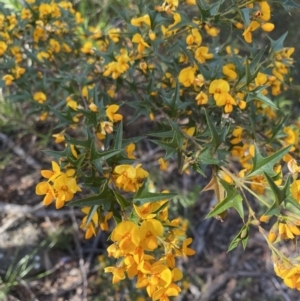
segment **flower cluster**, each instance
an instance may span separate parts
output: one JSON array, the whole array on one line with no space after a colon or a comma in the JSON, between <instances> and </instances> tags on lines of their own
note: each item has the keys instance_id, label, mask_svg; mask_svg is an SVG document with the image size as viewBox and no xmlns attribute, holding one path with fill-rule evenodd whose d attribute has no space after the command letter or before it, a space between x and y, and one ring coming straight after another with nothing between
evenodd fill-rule
<instances>
[{"instance_id":1,"label":"flower cluster","mask_svg":"<svg viewBox=\"0 0 300 301\"><path fill-rule=\"evenodd\" d=\"M300 266L298 262L298 264L294 264L287 260L286 259L283 263L279 261L274 264L274 268L276 275L283 279L286 286L290 288L300 290Z\"/></svg>"},{"instance_id":2,"label":"flower cluster","mask_svg":"<svg viewBox=\"0 0 300 301\"><path fill-rule=\"evenodd\" d=\"M113 283L136 275L138 288L145 288L153 300L167 300L181 292L177 282L183 275L176 266L176 257L193 255L194 251L189 247L192 238L185 238L186 224L168 217L169 202L174 193L152 193L148 191L152 172L144 169L137 155L141 152L138 142L148 138L163 151L154 160L160 171L171 171L178 161L179 172L206 174L205 168L210 164L213 178L204 190L214 189L217 201L207 216L224 220L230 208L234 208L245 223L229 248L235 248L240 241L246 247L250 225L261 226L251 205L246 199L250 192L266 210L260 221L265 222L276 216L276 220L269 233L268 244L276 249L276 242L300 236L299 223L300 183L298 179L299 141L300 128L298 123L292 124L285 115L278 97L293 87L290 70L293 66L294 47L283 47L284 35L276 41L272 41L268 51L260 46L265 43L253 43L261 28L259 39L275 28L271 21L271 5L266 1L239 1L233 6L223 1L210 5L194 0L149 1L146 5L132 3L130 9L121 9L124 16L120 24L99 25L98 20L86 20L69 1L26 0L19 12L0 6L0 52L1 68L0 85L5 95L15 101L30 103L30 112L38 112L41 122L48 118L57 123L58 132L52 133L60 151L50 151L60 164L53 162L51 171L43 170L42 175L46 180L37 185L36 194L45 195L43 203L48 206L55 200L57 209L70 201L69 206L81 206L84 215L80 226L88 239L109 228L110 219L114 218L116 225L110 238L114 242L108 249L109 255L119 260L116 265L105 270L113 273ZM275 271L283 277L290 287L297 287L297 272L293 265L281 265L282 255ZM80 200L71 200L82 188L92 193ZM219 35L225 36L229 33L225 44L220 45ZM232 40L235 34L243 39ZM251 214L246 218L244 208ZM270 200L271 190L275 198ZM131 123L134 130L128 131ZM230 33L226 29L232 24Z\"/></svg>"},{"instance_id":3,"label":"flower cluster","mask_svg":"<svg viewBox=\"0 0 300 301\"><path fill-rule=\"evenodd\" d=\"M182 272L175 266L175 258L179 256L191 256L196 252L187 246L192 242L192 238L183 239L186 229L185 225L180 223L180 219L168 221L168 202L164 200L151 203L147 203L141 206L134 205L134 208L137 220L135 222L128 220L121 221L112 232L111 239L114 243L107 248L109 256L119 259L117 267L107 267L104 271L113 273L113 283L117 283L126 277L125 271L130 279L136 275L137 279L136 288L145 288L149 296L154 300L169 300L169 296L177 296L181 290L175 282L179 281L182 277ZM159 250L163 253L158 260L154 255L154 250Z\"/></svg>"},{"instance_id":4,"label":"flower cluster","mask_svg":"<svg viewBox=\"0 0 300 301\"><path fill-rule=\"evenodd\" d=\"M44 178L48 179L47 181L41 182L36 186L36 195L45 195L43 202L44 205L50 205L55 199L56 208L58 209L64 206L66 202L72 200L76 192L81 191L80 187L76 184L75 169L69 169L65 172L62 172L58 164L54 161L52 161L52 170L42 170L41 173Z\"/></svg>"}]
</instances>

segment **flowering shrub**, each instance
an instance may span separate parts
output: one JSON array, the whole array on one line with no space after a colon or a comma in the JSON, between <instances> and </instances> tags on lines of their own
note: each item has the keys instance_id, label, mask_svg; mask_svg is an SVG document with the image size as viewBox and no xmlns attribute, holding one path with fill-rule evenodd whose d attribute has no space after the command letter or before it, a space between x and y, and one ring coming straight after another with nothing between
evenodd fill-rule
<instances>
[{"instance_id":1,"label":"flowering shrub","mask_svg":"<svg viewBox=\"0 0 300 301\"><path fill-rule=\"evenodd\" d=\"M292 56L294 49L282 45L287 33L275 41L263 33L274 30L271 15L271 5L266 1L235 1L228 3L222 0L209 4L202 0L167 0L163 2L149 1L118 12L119 26L111 24L104 29L92 25L77 12L70 1L27 0L18 12L0 6L0 38L1 84L10 100L30 104L30 113L38 114L41 121L53 115L57 120L57 128L62 130L53 136L56 143L65 143L64 151L45 151L54 158L51 170L42 170L42 176L46 179L37 185L36 194L45 195L43 203L49 206L54 200L57 210L65 205L83 207L84 218L80 227L85 230L87 239L108 228L108 220L114 217L115 227L110 236L112 243L107 249L108 255L118 259L116 266L106 267L105 271L113 274L113 284L127 277L136 277L136 288L145 288L152 300L169 300L169 296L177 296L181 290L176 282L182 278L182 273L176 265L176 257L190 256L196 253L189 247L193 239L186 237L187 223L179 218L169 220L168 211L170 200L177 194L168 192L149 192L147 181L150 175L143 167L135 153L136 144L145 137L123 138L123 122L134 124L140 117L146 118L157 127L147 136L165 152L165 156L158 161L161 171L167 170L169 160L177 159L180 172L205 174L208 167L212 169L212 180L203 190L215 190L217 203L206 216L224 220L230 208L236 209L244 224L228 248L232 250L240 243L246 248L250 225L258 228L271 250L276 274L284 279L285 285L300 290L300 258L288 258L275 246L278 241L296 238L300 233L300 180L298 180L299 124L290 122L281 110L279 97L291 84L290 69L294 62ZM250 193L264 208L264 214L259 216L247 198ZM83 189L91 194L81 199L73 197ZM136 112L130 121L125 117L129 106ZM273 225L268 234L263 227L270 219ZM298 7L291 1L286 1L285 5ZM69 132L77 132L76 137L71 137Z\"/></svg>"}]
</instances>

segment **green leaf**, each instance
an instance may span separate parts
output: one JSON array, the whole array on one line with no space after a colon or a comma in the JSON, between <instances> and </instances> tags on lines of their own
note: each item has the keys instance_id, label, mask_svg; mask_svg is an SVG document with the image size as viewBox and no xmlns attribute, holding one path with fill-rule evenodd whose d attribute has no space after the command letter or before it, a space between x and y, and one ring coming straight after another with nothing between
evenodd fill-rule
<instances>
[{"instance_id":1,"label":"green leaf","mask_svg":"<svg viewBox=\"0 0 300 301\"><path fill-rule=\"evenodd\" d=\"M283 188L281 190L278 186L273 180L267 173L264 173L265 176L271 189L274 194L275 201L278 207L285 199L286 199L290 192L290 175L289 175Z\"/></svg>"},{"instance_id":2,"label":"green leaf","mask_svg":"<svg viewBox=\"0 0 300 301\"><path fill-rule=\"evenodd\" d=\"M274 139L278 133L283 127L287 120L289 116L290 115L286 115L282 118L281 122L280 120L276 126L275 124L275 127L271 126L272 135L268 141L267 140L267 144L271 143Z\"/></svg>"},{"instance_id":3,"label":"green leaf","mask_svg":"<svg viewBox=\"0 0 300 301\"><path fill-rule=\"evenodd\" d=\"M300 6L300 5L296 3L292 0L283 0L279 1L276 2L279 2L282 6L289 14L291 14L290 12L291 8L298 8L299 10Z\"/></svg>"},{"instance_id":4,"label":"green leaf","mask_svg":"<svg viewBox=\"0 0 300 301\"><path fill-rule=\"evenodd\" d=\"M113 149L117 150L121 150L122 149L122 145L123 129L123 123L124 122L120 121L117 131L114 138Z\"/></svg>"},{"instance_id":5,"label":"green leaf","mask_svg":"<svg viewBox=\"0 0 300 301\"><path fill-rule=\"evenodd\" d=\"M244 225L235 237L230 244L228 248L228 252L234 249L238 246L239 242L242 242L243 247L245 250L248 240L249 236L248 232L248 225ZM244 234L245 233L247 234Z\"/></svg>"},{"instance_id":6,"label":"green leaf","mask_svg":"<svg viewBox=\"0 0 300 301\"><path fill-rule=\"evenodd\" d=\"M204 21L209 18L210 17L211 17L210 7L207 3L206 1L202 0L197 0L196 2L201 15L201 18L202 22L206 22Z\"/></svg>"},{"instance_id":7,"label":"green leaf","mask_svg":"<svg viewBox=\"0 0 300 301\"><path fill-rule=\"evenodd\" d=\"M77 206L81 207L90 206L94 206L99 205L97 206L102 206L103 210L108 210L110 209L113 202L115 202L115 196L112 190L107 187L107 185L103 185L105 186L99 194L87 197L77 200L72 201L66 204L69 206Z\"/></svg>"},{"instance_id":8,"label":"green leaf","mask_svg":"<svg viewBox=\"0 0 300 301\"><path fill-rule=\"evenodd\" d=\"M172 130L159 133L149 134L159 137L163 137L170 138L172 139L168 141L150 140L151 141L156 144L163 148L166 152L164 158L167 159L174 157L179 149L181 149L185 138L184 137L178 124L177 123L172 121L173 120L168 120Z\"/></svg>"},{"instance_id":9,"label":"green leaf","mask_svg":"<svg viewBox=\"0 0 300 301\"><path fill-rule=\"evenodd\" d=\"M95 148L95 147L94 143L91 148L91 161L93 162L100 159L102 161L104 161L120 153L123 150L112 150L102 151L98 152Z\"/></svg>"},{"instance_id":10,"label":"green leaf","mask_svg":"<svg viewBox=\"0 0 300 301\"><path fill-rule=\"evenodd\" d=\"M65 135L65 140L66 142L76 146L83 146L81 147L89 148L91 144L91 139L84 140L80 140L74 139L69 136L66 133Z\"/></svg>"},{"instance_id":11,"label":"green leaf","mask_svg":"<svg viewBox=\"0 0 300 301\"><path fill-rule=\"evenodd\" d=\"M96 212L99 207L100 206L91 206L91 207L87 216L86 225L88 225L91 221L95 212Z\"/></svg>"},{"instance_id":12,"label":"green leaf","mask_svg":"<svg viewBox=\"0 0 300 301\"><path fill-rule=\"evenodd\" d=\"M56 159L61 159L59 158L66 157L67 155L67 149L63 150L65 151L57 151L47 150L43 150L41 151L47 155L51 156Z\"/></svg>"},{"instance_id":13,"label":"green leaf","mask_svg":"<svg viewBox=\"0 0 300 301\"><path fill-rule=\"evenodd\" d=\"M165 105L168 106L171 111L171 117L175 117L178 113L179 110L184 109L191 103L186 102L182 102L180 98L180 84L178 80L177 79L175 90L173 89L169 90L171 91L166 91L162 90L161 93L161 97Z\"/></svg>"},{"instance_id":14,"label":"green leaf","mask_svg":"<svg viewBox=\"0 0 300 301\"><path fill-rule=\"evenodd\" d=\"M176 196L178 194L174 193L150 193L147 188L147 181L144 182L144 183L137 192L135 196L133 198L133 203L138 204L136 205L140 206L146 203L150 203L159 201L164 200L170 199Z\"/></svg>"},{"instance_id":15,"label":"green leaf","mask_svg":"<svg viewBox=\"0 0 300 301\"><path fill-rule=\"evenodd\" d=\"M262 102L268 106L269 106L277 110L278 110L278 108L269 98L262 94L261 89L257 92L251 93L248 93L246 101L248 102L254 100L258 100Z\"/></svg>"},{"instance_id":16,"label":"green leaf","mask_svg":"<svg viewBox=\"0 0 300 301\"><path fill-rule=\"evenodd\" d=\"M247 28L250 24L250 13L251 9L247 8L244 8L240 10L241 14L241 16L244 22L247 26Z\"/></svg>"},{"instance_id":17,"label":"green leaf","mask_svg":"<svg viewBox=\"0 0 300 301\"><path fill-rule=\"evenodd\" d=\"M127 201L124 197L115 191L113 191L114 194L117 201L121 207L121 210L123 210L131 204L131 202Z\"/></svg>"},{"instance_id":18,"label":"green leaf","mask_svg":"<svg viewBox=\"0 0 300 301\"><path fill-rule=\"evenodd\" d=\"M283 43L288 34L288 32L287 32L283 34L280 38L276 40L272 40L268 35L268 37L271 43L271 49L270 54L277 51L281 50L283 47L284 46Z\"/></svg>"},{"instance_id":19,"label":"green leaf","mask_svg":"<svg viewBox=\"0 0 300 301\"><path fill-rule=\"evenodd\" d=\"M209 116L208 115L206 110L205 109L205 113L208 126L211 133L211 140L209 144L213 146L215 152L217 149L225 139L228 132L229 127L224 127L221 132L220 135L217 131Z\"/></svg>"},{"instance_id":20,"label":"green leaf","mask_svg":"<svg viewBox=\"0 0 300 301\"><path fill-rule=\"evenodd\" d=\"M164 159L169 159L174 157L177 153L177 147L178 147L177 143L174 138L173 140L169 142L165 142L156 140L151 140L150 138L150 141L156 144L165 150L166 153L165 154Z\"/></svg>"},{"instance_id":21,"label":"green leaf","mask_svg":"<svg viewBox=\"0 0 300 301\"><path fill-rule=\"evenodd\" d=\"M243 199L235 187L222 180L218 180L224 188L226 192L226 196L224 200L223 200L219 203L210 211L206 217L207 218L215 216L220 214L230 208L235 208L239 214L242 219L244 219L244 211L242 201Z\"/></svg>"},{"instance_id":22,"label":"green leaf","mask_svg":"<svg viewBox=\"0 0 300 301\"><path fill-rule=\"evenodd\" d=\"M201 152L199 156L196 158L199 163L209 165L209 164L218 165L220 163L218 159L214 158L211 153L212 153L212 150L209 148L204 148Z\"/></svg>"},{"instance_id":23,"label":"green leaf","mask_svg":"<svg viewBox=\"0 0 300 301\"><path fill-rule=\"evenodd\" d=\"M253 163L253 166L251 171L247 176L247 177L251 177L256 175L260 175L264 173L266 173L271 176L272 176L276 175L273 169L274 164L278 163L284 155L288 153L292 146L291 145L284 148L271 155L268 157L262 157L256 144L255 145L255 155L252 159Z\"/></svg>"},{"instance_id":24,"label":"green leaf","mask_svg":"<svg viewBox=\"0 0 300 301\"><path fill-rule=\"evenodd\" d=\"M278 216L280 213L280 209L279 207L282 202L286 200L290 193L290 175L288 178L283 188L281 190L278 186L268 174L264 173L265 176L272 191L274 195L274 201L270 208L263 214L267 216L274 215Z\"/></svg>"}]
</instances>

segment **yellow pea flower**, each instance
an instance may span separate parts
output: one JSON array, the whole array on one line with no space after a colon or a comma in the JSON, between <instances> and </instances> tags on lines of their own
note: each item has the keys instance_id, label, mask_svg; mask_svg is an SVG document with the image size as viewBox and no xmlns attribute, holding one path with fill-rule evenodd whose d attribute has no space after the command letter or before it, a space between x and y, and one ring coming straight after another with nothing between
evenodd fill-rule
<instances>
[{"instance_id":1,"label":"yellow pea flower","mask_svg":"<svg viewBox=\"0 0 300 301\"><path fill-rule=\"evenodd\" d=\"M132 159L136 159L136 158L133 154L133 153L135 149L135 144L133 143L131 143L125 147L125 150L127 154L128 158Z\"/></svg>"},{"instance_id":2,"label":"yellow pea flower","mask_svg":"<svg viewBox=\"0 0 300 301\"><path fill-rule=\"evenodd\" d=\"M181 248L182 255L186 257L187 256L191 256L195 254L196 252L192 249L188 247L192 242L193 241L192 238L188 238L184 240L182 244L182 250Z\"/></svg>"},{"instance_id":3,"label":"yellow pea flower","mask_svg":"<svg viewBox=\"0 0 300 301\"><path fill-rule=\"evenodd\" d=\"M181 70L178 77L179 82L185 87L189 87L190 86L194 83L195 75L195 68L190 66L191 67L187 67Z\"/></svg>"},{"instance_id":4,"label":"yellow pea flower","mask_svg":"<svg viewBox=\"0 0 300 301\"><path fill-rule=\"evenodd\" d=\"M39 7L39 15L40 19L42 19L48 15L50 15L52 12L52 6L50 4L42 3Z\"/></svg>"},{"instance_id":5,"label":"yellow pea flower","mask_svg":"<svg viewBox=\"0 0 300 301\"><path fill-rule=\"evenodd\" d=\"M140 246L145 250L151 251L157 248L158 247L157 238L158 237L162 236L164 229L160 221L153 219L147 219L142 222L140 229Z\"/></svg>"},{"instance_id":6,"label":"yellow pea flower","mask_svg":"<svg viewBox=\"0 0 300 301\"><path fill-rule=\"evenodd\" d=\"M97 105L93 102L89 104L89 109L93 112L98 112L99 111Z\"/></svg>"},{"instance_id":7,"label":"yellow pea flower","mask_svg":"<svg viewBox=\"0 0 300 301\"><path fill-rule=\"evenodd\" d=\"M271 13L270 6L267 1L262 1L258 2L258 3L260 7L259 15L258 18L264 21L269 21L271 17Z\"/></svg>"},{"instance_id":8,"label":"yellow pea flower","mask_svg":"<svg viewBox=\"0 0 300 301\"><path fill-rule=\"evenodd\" d=\"M117 43L119 40L120 33L120 29L118 28L113 28L109 29L107 33L109 37L113 42Z\"/></svg>"},{"instance_id":9,"label":"yellow pea flower","mask_svg":"<svg viewBox=\"0 0 300 301\"><path fill-rule=\"evenodd\" d=\"M37 59L41 62L45 61L44 60L44 59L48 59L50 58L50 54L44 51L39 51L41 52L38 52L36 56L37 56Z\"/></svg>"},{"instance_id":10,"label":"yellow pea flower","mask_svg":"<svg viewBox=\"0 0 300 301\"><path fill-rule=\"evenodd\" d=\"M269 32L273 31L273 30L275 27L276 26L272 23L265 23L261 24L261 27L264 31Z\"/></svg>"},{"instance_id":11,"label":"yellow pea flower","mask_svg":"<svg viewBox=\"0 0 300 301\"><path fill-rule=\"evenodd\" d=\"M4 41L0 41L0 56L2 56L5 52L6 51L8 46L7 45Z\"/></svg>"},{"instance_id":12,"label":"yellow pea flower","mask_svg":"<svg viewBox=\"0 0 300 301\"><path fill-rule=\"evenodd\" d=\"M256 75L255 82L256 86L262 86L266 84L268 80L268 79L267 75L260 72L258 72L257 77Z\"/></svg>"},{"instance_id":13,"label":"yellow pea flower","mask_svg":"<svg viewBox=\"0 0 300 301\"><path fill-rule=\"evenodd\" d=\"M105 121L100 123L101 130L101 134L105 136L107 134L111 134L113 131L113 123L111 122Z\"/></svg>"},{"instance_id":14,"label":"yellow pea flower","mask_svg":"<svg viewBox=\"0 0 300 301\"><path fill-rule=\"evenodd\" d=\"M60 132L62 133L54 134L51 136L55 138L55 143L60 143L64 141L65 141L65 139L64 132Z\"/></svg>"},{"instance_id":15,"label":"yellow pea flower","mask_svg":"<svg viewBox=\"0 0 300 301\"><path fill-rule=\"evenodd\" d=\"M158 161L158 162L160 166L160 170L165 171L163 170L167 170L169 163L168 161L164 161L163 158L159 158Z\"/></svg>"},{"instance_id":16,"label":"yellow pea flower","mask_svg":"<svg viewBox=\"0 0 300 301\"><path fill-rule=\"evenodd\" d=\"M125 279L125 268L122 266L119 267L107 267L104 269L105 273L106 273L110 272L114 274L113 275L112 283L115 284L119 282L124 279Z\"/></svg>"},{"instance_id":17,"label":"yellow pea flower","mask_svg":"<svg viewBox=\"0 0 300 301\"><path fill-rule=\"evenodd\" d=\"M252 41L252 32L259 28L260 27L260 23L256 21L252 21L249 26L245 29L243 34L244 38L247 43L251 43Z\"/></svg>"},{"instance_id":18,"label":"yellow pea flower","mask_svg":"<svg viewBox=\"0 0 300 301\"><path fill-rule=\"evenodd\" d=\"M93 43L90 41L86 41L83 46L80 50L82 53L87 54L93 54L94 52L93 47Z\"/></svg>"},{"instance_id":19,"label":"yellow pea flower","mask_svg":"<svg viewBox=\"0 0 300 301\"><path fill-rule=\"evenodd\" d=\"M77 111L78 107L78 103L71 98L71 96L68 96L66 99L66 103L68 107L72 108L73 110Z\"/></svg>"},{"instance_id":20,"label":"yellow pea flower","mask_svg":"<svg viewBox=\"0 0 300 301\"><path fill-rule=\"evenodd\" d=\"M108 106L106 110L106 115L111 122L117 122L122 120L123 118L124 117L120 114L115 113L119 110L119 106L115 104L112 105Z\"/></svg>"},{"instance_id":21,"label":"yellow pea flower","mask_svg":"<svg viewBox=\"0 0 300 301\"><path fill-rule=\"evenodd\" d=\"M54 39L50 39L49 42L49 44L50 48L49 48L51 52L58 53L61 51L61 47L59 42L58 41Z\"/></svg>"},{"instance_id":22,"label":"yellow pea flower","mask_svg":"<svg viewBox=\"0 0 300 301\"><path fill-rule=\"evenodd\" d=\"M86 230L85 237L87 239L91 238L93 235L96 236L96 227L98 224L99 220L97 211L95 211L89 224L86 224L87 220L87 217L91 209L91 207L83 207L81 210L82 212L86 214L86 215L82 220L82 222L80 226L81 229L85 229Z\"/></svg>"},{"instance_id":23,"label":"yellow pea flower","mask_svg":"<svg viewBox=\"0 0 300 301\"><path fill-rule=\"evenodd\" d=\"M5 75L2 77L3 82L4 81L5 81L5 85L8 86L12 85L13 82L15 78L11 75L9 74Z\"/></svg>"},{"instance_id":24,"label":"yellow pea flower","mask_svg":"<svg viewBox=\"0 0 300 301\"><path fill-rule=\"evenodd\" d=\"M30 9L23 8L21 12L21 19L23 20L30 19L32 17L32 13L31 13Z\"/></svg>"},{"instance_id":25,"label":"yellow pea flower","mask_svg":"<svg viewBox=\"0 0 300 301\"><path fill-rule=\"evenodd\" d=\"M222 79L214 79L210 84L209 88L209 92L210 94L214 94L214 99L218 98L219 94L230 91L230 87L228 82Z\"/></svg>"},{"instance_id":26,"label":"yellow pea flower","mask_svg":"<svg viewBox=\"0 0 300 301\"><path fill-rule=\"evenodd\" d=\"M196 49L194 56L201 64L205 63L205 61L213 58L213 54L211 53L209 53L209 48L205 46L201 46Z\"/></svg>"},{"instance_id":27,"label":"yellow pea flower","mask_svg":"<svg viewBox=\"0 0 300 301\"><path fill-rule=\"evenodd\" d=\"M288 136L284 139L285 141L288 145L294 145L298 143L298 134L290 127L285 127L283 130L283 132Z\"/></svg>"},{"instance_id":28,"label":"yellow pea flower","mask_svg":"<svg viewBox=\"0 0 300 301\"><path fill-rule=\"evenodd\" d=\"M169 296L178 296L181 291L180 287L173 283L172 283L166 288L161 288L157 290L157 291L153 293L152 300L154 301L159 300L163 301L167 301L169 300Z\"/></svg>"},{"instance_id":29,"label":"yellow pea flower","mask_svg":"<svg viewBox=\"0 0 300 301\"><path fill-rule=\"evenodd\" d=\"M42 92L37 92L33 95L33 99L39 103L41 103L41 104L45 102L47 98L46 99L46 95Z\"/></svg>"},{"instance_id":30,"label":"yellow pea flower","mask_svg":"<svg viewBox=\"0 0 300 301\"><path fill-rule=\"evenodd\" d=\"M147 48L150 47L148 43L146 43L140 34L137 33L133 36L132 41L132 42L138 44L138 48L137 49L139 53L141 53L145 50L146 46Z\"/></svg>"},{"instance_id":31,"label":"yellow pea flower","mask_svg":"<svg viewBox=\"0 0 300 301\"><path fill-rule=\"evenodd\" d=\"M158 209L160 205L157 205L156 201L155 203L146 203L141 206L134 205L133 204L135 211L140 218L144 220L147 219L151 219L155 217L157 215L153 213L151 213Z\"/></svg>"},{"instance_id":32,"label":"yellow pea flower","mask_svg":"<svg viewBox=\"0 0 300 301\"><path fill-rule=\"evenodd\" d=\"M119 189L123 189L125 191L132 192L136 192L139 187L141 187L144 180L149 175L147 171L142 168L141 169L141 164L136 165L136 167L129 165L123 164L125 165L119 165L114 168L113 175L113 179L115 184Z\"/></svg>"},{"instance_id":33,"label":"yellow pea flower","mask_svg":"<svg viewBox=\"0 0 300 301\"><path fill-rule=\"evenodd\" d=\"M49 182L39 182L36 187L36 191L35 191L37 195L45 195L44 199L43 200L43 205L47 206L51 204L53 201L55 197L55 193L53 188L52 187Z\"/></svg>"},{"instance_id":34,"label":"yellow pea flower","mask_svg":"<svg viewBox=\"0 0 300 301\"><path fill-rule=\"evenodd\" d=\"M217 27L210 26L206 24L205 25L204 27L208 35L213 36L211 37L215 37L219 34L220 30L221 29L215 28Z\"/></svg>"},{"instance_id":35,"label":"yellow pea flower","mask_svg":"<svg viewBox=\"0 0 300 301\"><path fill-rule=\"evenodd\" d=\"M150 16L147 14L143 16L138 18L132 18L131 20L131 24L134 26L140 27L144 23L148 26L149 26L150 28L151 24Z\"/></svg>"},{"instance_id":36,"label":"yellow pea flower","mask_svg":"<svg viewBox=\"0 0 300 301\"><path fill-rule=\"evenodd\" d=\"M125 253L129 253L134 251L139 245L140 241L140 230L138 226L134 223L131 221L121 221L123 222L119 223L113 231L111 235L111 240L118 243L120 250L124 251Z\"/></svg>"},{"instance_id":37,"label":"yellow pea flower","mask_svg":"<svg viewBox=\"0 0 300 301\"><path fill-rule=\"evenodd\" d=\"M81 191L76 182L76 179L72 177L67 177L66 173L61 173L55 180L53 186L54 192L55 190L56 205L56 209L58 209L64 206L65 202L70 201L73 197L76 192Z\"/></svg>"},{"instance_id":38,"label":"yellow pea flower","mask_svg":"<svg viewBox=\"0 0 300 301\"><path fill-rule=\"evenodd\" d=\"M235 65L230 63L231 64L227 64L222 67L222 70L223 74L227 76L228 78L233 80L237 78L237 73L235 71Z\"/></svg>"},{"instance_id":39,"label":"yellow pea flower","mask_svg":"<svg viewBox=\"0 0 300 301\"><path fill-rule=\"evenodd\" d=\"M231 144L237 144L241 142L242 140L242 136L243 128L239 126L237 127L233 130L232 134L234 137L231 141L230 139Z\"/></svg>"},{"instance_id":40,"label":"yellow pea flower","mask_svg":"<svg viewBox=\"0 0 300 301\"><path fill-rule=\"evenodd\" d=\"M113 216L113 212L108 212L105 216L101 216L99 222L100 227L102 231L108 231L108 223L107 223L109 219L111 219Z\"/></svg>"},{"instance_id":41,"label":"yellow pea flower","mask_svg":"<svg viewBox=\"0 0 300 301\"><path fill-rule=\"evenodd\" d=\"M279 235L281 239L294 239L295 237L300 235L300 231L298 227L296 225L292 224L284 223L280 222L279 225Z\"/></svg>"},{"instance_id":42,"label":"yellow pea flower","mask_svg":"<svg viewBox=\"0 0 300 301\"><path fill-rule=\"evenodd\" d=\"M202 91L196 96L197 105L204 105L208 103L208 95Z\"/></svg>"},{"instance_id":43,"label":"yellow pea flower","mask_svg":"<svg viewBox=\"0 0 300 301\"><path fill-rule=\"evenodd\" d=\"M202 37L198 29L197 28L193 28L191 31L191 33L187 36L186 41L187 45L197 44L199 47L202 42Z\"/></svg>"},{"instance_id":44,"label":"yellow pea flower","mask_svg":"<svg viewBox=\"0 0 300 301\"><path fill-rule=\"evenodd\" d=\"M300 180L295 180L297 181L294 181L291 185L290 189L291 193L294 198L294 199L298 201L299 204L300 202Z\"/></svg>"}]
</instances>

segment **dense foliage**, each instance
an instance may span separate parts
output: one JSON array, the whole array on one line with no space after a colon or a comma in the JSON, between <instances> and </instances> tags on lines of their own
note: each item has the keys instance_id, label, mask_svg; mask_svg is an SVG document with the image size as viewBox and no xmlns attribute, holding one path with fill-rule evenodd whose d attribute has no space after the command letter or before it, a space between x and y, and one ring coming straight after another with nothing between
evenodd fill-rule
<instances>
[{"instance_id":1,"label":"dense foliage","mask_svg":"<svg viewBox=\"0 0 300 301\"><path fill-rule=\"evenodd\" d=\"M212 179L203 191L211 189L215 191L217 202L207 216L224 220L230 208L236 209L244 224L228 248L232 251L240 242L246 248L250 226L258 227L271 250L276 274L284 279L286 286L300 289L300 265L297 258L288 258L275 247L280 240L295 239L300 233L300 181L298 177L299 136L300 127L298 123L292 123L280 108L281 97L291 84L290 69L293 65L293 48L284 46L285 34L275 41L264 34L275 30L271 17L271 7L268 1L219 1L209 4L203 0L167 0L162 3L150 1L129 6L117 11L118 17L103 29L96 25L92 26L68 1L27 0L17 12L4 7L0 7L0 52L2 87L11 101L31 104L29 114L39 114L40 121L55 116L59 132L54 135L55 143L65 143L64 151L45 151L54 158L51 170L42 170L43 181L36 186L36 194L44 196L43 204L48 205L54 202L57 210L65 205L82 207L85 216L80 227L85 230L87 240L101 231L109 230L108 220L114 217L115 225L110 237L112 243L108 248L108 255L118 259L118 263L104 270L113 274L113 284L127 277L137 277L136 288L145 288L152 300L165 300L180 293L180 287L175 283L182 278L182 273L176 265L176 257L190 256L195 253L189 246L193 240L186 236L187 223L179 218L170 220L168 214L169 201L177 194L167 191L149 192L147 180L150 176L136 157L135 147L144 137L123 138L123 122L134 124L143 118L153 125L153 131L146 137L165 151L165 156L158 160L161 172L167 169L169 161L176 159L180 173L199 173L205 176L207 168L212 168ZM263 215L255 211L249 200L249 194L265 209ZM262 225L272 218L273 226L268 234ZM91 192L81 200L73 197L82 190ZM136 112L131 119L125 118L129 106ZM298 6L291 1L284 1L284 7Z\"/></svg>"}]
</instances>

